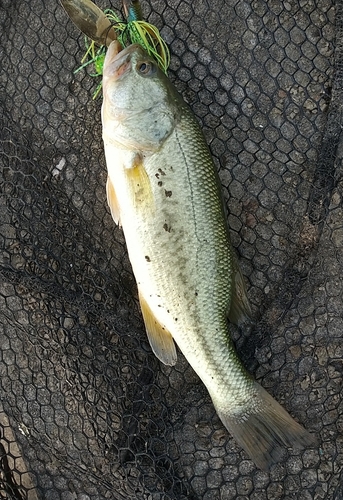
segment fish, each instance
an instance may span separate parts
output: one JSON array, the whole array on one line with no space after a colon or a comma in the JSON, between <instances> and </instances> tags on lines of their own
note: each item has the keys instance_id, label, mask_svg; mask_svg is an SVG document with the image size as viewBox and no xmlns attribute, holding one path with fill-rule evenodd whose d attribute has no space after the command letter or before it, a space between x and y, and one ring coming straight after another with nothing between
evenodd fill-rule
<instances>
[{"instance_id":1,"label":"fish","mask_svg":"<svg viewBox=\"0 0 343 500\"><path fill-rule=\"evenodd\" d=\"M163 364L173 366L177 361L176 344L206 387L219 417L226 428L259 468L266 470L281 458L285 447L306 447L315 443L315 438L289 415L287 411L247 372L239 359L230 336L229 324L245 324L252 315L243 277L230 242L227 220L218 174L203 133L193 113L173 84L141 46L134 44L122 49L115 40L110 45L105 58L103 75L102 131L108 175L106 189L108 202L113 219L123 229L130 260L137 284L139 301L148 338L153 352Z\"/></svg>"}]
</instances>

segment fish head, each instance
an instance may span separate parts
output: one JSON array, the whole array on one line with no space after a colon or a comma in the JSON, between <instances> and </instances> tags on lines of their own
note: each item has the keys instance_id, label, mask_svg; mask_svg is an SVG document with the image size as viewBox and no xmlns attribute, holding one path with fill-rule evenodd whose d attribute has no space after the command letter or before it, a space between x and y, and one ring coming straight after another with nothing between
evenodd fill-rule
<instances>
[{"instance_id":1,"label":"fish head","mask_svg":"<svg viewBox=\"0 0 343 500\"><path fill-rule=\"evenodd\" d=\"M102 114L103 134L105 142L113 142L123 148L149 153L157 151L174 129L177 119L177 102L179 98L176 91L171 83L158 66L157 62L138 44L134 44L120 51L120 45L116 41L111 43L106 55L103 70L103 97Z\"/></svg>"}]
</instances>

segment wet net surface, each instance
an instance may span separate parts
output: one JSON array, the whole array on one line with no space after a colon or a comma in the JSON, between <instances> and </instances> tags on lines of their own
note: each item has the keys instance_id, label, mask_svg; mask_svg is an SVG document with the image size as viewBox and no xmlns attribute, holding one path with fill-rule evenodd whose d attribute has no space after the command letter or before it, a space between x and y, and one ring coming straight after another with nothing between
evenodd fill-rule
<instances>
[{"instance_id":1,"label":"wet net surface","mask_svg":"<svg viewBox=\"0 0 343 500\"><path fill-rule=\"evenodd\" d=\"M105 199L106 170L101 137L100 100L91 100L96 84L86 71L73 75L84 52L83 39L56 1L0 1L1 42L0 225L0 498L5 500L188 499L254 500L343 498L342 342L343 250L342 166L343 12L342 1L280 0L222 1L151 0L142 4L145 16L160 28L173 56L169 75L200 120L218 168L228 209L232 241L238 253L257 322L250 331L232 331L241 358L250 371L291 414L320 439L316 449L285 452L285 459L268 473L257 470L221 425L206 390L181 354L175 368L163 367L150 352L137 302L136 289L121 230L113 224Z\"/></svg>"}]
</instances>

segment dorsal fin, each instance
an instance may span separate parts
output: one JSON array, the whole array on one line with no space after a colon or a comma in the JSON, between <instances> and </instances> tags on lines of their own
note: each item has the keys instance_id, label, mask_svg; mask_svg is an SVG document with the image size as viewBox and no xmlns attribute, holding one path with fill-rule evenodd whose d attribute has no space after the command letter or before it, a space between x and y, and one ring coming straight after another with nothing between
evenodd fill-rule
<instances>
[{"instance_id":1,"label":"dorsal fin","mask_svg":"<svg viewBox=\"0 0 343 500\"><path fill-rule=\"evenodd\" d=\"M232 291L230 309L228 314L228 318L231 323L238 325L247 322L251 322L252 314L251 307L248 299L245 285L243 276L241 271L237 262L235 262L233 274L232 287Z\"/></svg>"}]
</instances>

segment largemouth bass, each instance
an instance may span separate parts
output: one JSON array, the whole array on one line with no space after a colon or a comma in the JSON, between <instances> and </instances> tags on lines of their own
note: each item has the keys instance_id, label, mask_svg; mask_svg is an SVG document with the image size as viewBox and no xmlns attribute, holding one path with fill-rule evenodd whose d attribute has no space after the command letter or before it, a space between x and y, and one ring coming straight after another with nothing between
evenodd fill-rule
<instances>
[{"instance_id":1,"label":"largemouth bass","mask_svg":"<svg viewBox=\"0 0 343 500\"><path fill-rule=\"evenodd\" d=\"M263 469L279 459L283 447L304 446L314 443L313 437L286 412L245 370L238 358L229 334L228 321L236 322L249 315L250 311L242 276L231 247L224 208L215 167L201 130L192 112L169 80L140 46L132 45L121 51L118 42L112 42L107 53L103 73L103 99L102 114L103 136L108 173L107 190L108 201L114 220L123 227L130 259L137 283L140 303L148 337L154 353L165 364L172 365L176 363L177 357L175 342L207 388L217 412L224 425L257 465Z\"/></svg>"}]
</instances>

